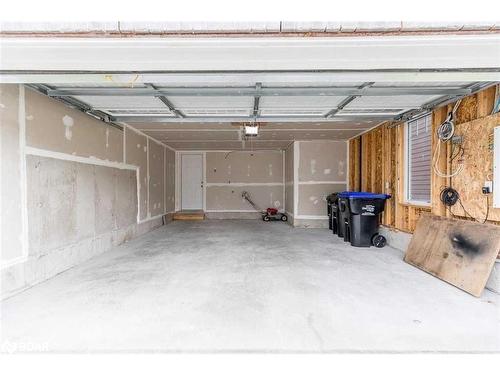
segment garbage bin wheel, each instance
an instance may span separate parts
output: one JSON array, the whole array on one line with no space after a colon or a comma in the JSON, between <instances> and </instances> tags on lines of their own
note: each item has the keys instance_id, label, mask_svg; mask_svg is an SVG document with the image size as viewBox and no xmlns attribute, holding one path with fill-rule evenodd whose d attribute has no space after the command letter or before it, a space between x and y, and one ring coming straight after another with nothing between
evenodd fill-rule
<instances>
[{"instance_id":1,"label":"garbage bin wheel","mask_svg":"<svg viewBox=\"0 0 500 375\"><path fill-rule=\"evenodd\" d=\"M383 235L377 234L372 237L372 245L378 248L382 248L386 245L387 241L385 237Z\"/></svg>"},{"instance_id":2,"label":"garbage bin wheel","mask_svg":"<svg viewBox=\"0 0 500 375\"><path fill-rule=\"evenodd\" d=\"M281 221L282 221L286 222L288 220L287 216L283 214L282 216L281 214Z\"/></svg>"},{"instance_id":3,"label":"garbage bin wheel","mask_svg":"<svg viewBox=\"0 0 500 375\"><path fill-rule=\"evenodd\" d=\"M264 220L262 221L269 222L270 221L270 217L268 215L264 215L262 219Z\"/></svg>"}]
</instances>

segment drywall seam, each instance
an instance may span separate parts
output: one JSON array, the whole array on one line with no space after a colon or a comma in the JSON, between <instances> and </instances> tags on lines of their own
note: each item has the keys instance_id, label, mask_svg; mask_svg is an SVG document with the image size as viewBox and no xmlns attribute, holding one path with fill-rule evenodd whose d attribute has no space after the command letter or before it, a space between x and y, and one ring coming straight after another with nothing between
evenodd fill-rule
<instances>
[{"instance_id":1,"label":"drywall seam","mask_svg":"<svg viewBox=\"0 0 500 375\"><path fill-rule=\"evenodd\" d=\"M122 136L123 142L123 163L126 163L126 148L127 150L126 143L126 129L124 129L123 134L123 138Z\"/></svg>"},{"instance_id":2,"label":"drywall seam","mask_svg":"<svg viewBox=\"0 0 500 375\"><path fill-rule=\"evenodd\" d=\"M237 187L252 186L281 186L284 184L281 182L276 182L274 183L208 183L204 184L208 187L215 186L233 186Z\"/></svg>"},{"instance_id":3,"label":"drywall seam","mask_svg":"<svg viewBox=\"0 0 500 375\"><path fill-rule=\"evenodd\" d=\"M350 177L350 172L349 165L350 167L349 154L350 156L349 150L350 150L349 146L350 142L348 141L346 141L346 180L346 190L348 191L350 190L350 186L349 184L350 180L349 175Z\"/></svg>"},{"instance_id":4,"label":"drywall seam","mask_svg":"<svg viewBox=\"0 0 500 375\"><path fill-rule=\"evenodd\" d=\"M206 192L207 188L206 177L206 152L202 152L202 177L203 181L202 196L202 205L203 211L206 211Z\"/></svg>"},{"instance_id":5,"label":"drywall seam","mask_svg":"<svg viewBox=\"0 0 500 375\"><path fill-rule=\"evenodd\" d=\"M294 214L297 216L295 217L299 216L298 208L299 196L299 171L300 149L300 141L295 141L293 145L294 156L293 154L294 164L293 179L294 197L293 195L294 201Z\"/></svg>"},{"instance_id":6,"label":"drywall seam","mask_svg":"<svg viewBox=\"0 0 500 375\"><path fill-rule=\"evenodd\" d=\"M286 170L285 172L286 166L286 157L285 159L286 151L284 150L281 151L282 155L282 182L283 188L282 186L283 205L283 209L287 208L286 207Z\"/></svg>"},{"instance_id":7,"label":"drywall seam","mask_svg":"<svg viewBox=\"0 0 500 375\"><path fill-rule=\"evenodd\" d=\"M301 181L300 180L299 185L308 185L325 184L347 184L347 181Z\"/></svg>"},{"instance_id":8,"label":"drywall seam","mask_svg":"<svg viewBox=\"0 0 500 375\"><path fill-rule=\"evenodd\" d=\"M245 213L249 212L253 213L257 213L260 211L252 210L235 210L227 209L224 209L220 210L203 210L208 213L226 212L245 212Z\"/></svg>"},{"instance_id":9,"label":"drywall seam","mask_svg":"<svg viewBox=\"0 0 500 375\"><path fill-rule=\"evenodd\" d=\"M88 164L95 165L110 167L120 169L125 169L138 171L138 166L123 163L100 159L93 157L83 157L59 152L46 150L28 146L25 146L25 154L45 157Z\"/></svg>"},{"instance_id":10,"label":"drywall seam","mask_svg":"<svg viewBox=\"0 0 500 375\"><path fill-rule=\"evenodd\" d=\"M175 192L174 196L175 206L175 211L179 211L180 203L180 161L179 152L175 150L175 177L176 175L175 182Z\"/></svg>"},{"instance_id":11,"label":"drywall seam","mask_svg":"<svg viewBox=\"0 0 500 375\"><path fill-rule=\"evenodd\" d=\"M166 147L173 151L177 151L176 150L160 141L157 140L145 133L131 126L126 123L120 122L119 124L141 135L146 137L146 138L150 139L160 145L164 147Z\"/></svg>"},{"instance_id":12,"label":"drywall seam","mask_svg":"<svg viewBox=\"0 0 500 375\"><path fill-rule=\"evenodd\" d=\"M164 148L164 213L166 216L169 212L168 213L167 202L167 177L168 179L167 172L167 148Z\"/></svg>"},{"instance_id":13,"label":"drywall seam","mask_svg":"<svg viewBox=\"0 0 500 375\"><path fill-rule=\"evenodd\" d=\"M151 218L150 205L150 190L151 186L150 181L150 174L149 169L150 163L149 159L150 151L149 142L149 138L146 138L146 150L147 148L146 157L146 172L147 190L146 194L147 196L147 200L146 204L147 208L147 218Z\"/></svg>"},{"instance_id":14,"label":"drywall seam","mask_svg":"<svg viewBox=\"0 0 500 375\"><path fill-rule=\"evenodd\" d=\"M26 156L25 152L26 150L26 122L25 89L24 85L19 85L18 119L19 125L19 145L20 165L21 169L20 174L21 179L20 183L21 195L21 207L22 211L21 214L22 236L22 255L24 259L28 258L29 243L28 230L28 214L27 191L27 179Z\"/></svg>"}]
</instances>

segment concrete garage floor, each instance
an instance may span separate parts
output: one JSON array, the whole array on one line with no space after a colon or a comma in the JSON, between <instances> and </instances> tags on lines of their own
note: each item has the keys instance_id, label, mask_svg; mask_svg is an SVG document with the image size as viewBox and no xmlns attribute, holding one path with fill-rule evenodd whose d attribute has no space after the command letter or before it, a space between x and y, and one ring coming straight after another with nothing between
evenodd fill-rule
<instances>
[{"instance_id":1,"label":"concrete garage floor","mask_svg":"<svg viewBox=\"0 0 500 375\"><path fill-rule=\"evenodd\" d=\"M363 249L349 247L323 229L294 229L280 222L206 220L202 222L174 222L87 262L7 300L2 302L2 350L14 350L25 346L56 351L289 351L297 352L365 351L500 351L500 296L487 291L477 299L403 262L401 252L390 247Z\"/></svg>"}]
</instances>

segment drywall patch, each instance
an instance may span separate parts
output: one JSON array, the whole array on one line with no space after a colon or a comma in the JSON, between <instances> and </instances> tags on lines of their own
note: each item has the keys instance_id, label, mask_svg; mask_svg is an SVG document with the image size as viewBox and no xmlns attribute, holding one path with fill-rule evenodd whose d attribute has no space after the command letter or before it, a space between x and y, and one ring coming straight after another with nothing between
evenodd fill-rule
<instances>
[{"instance_id":1,"label":"drywall patch","mask_svg":"<svg viewBox=\"0 0 500 375\"><path fill-rule=\"evenodd\" d=\"M316 172L316 161L315 159L311 159L310 164L310 170L312 175L314 175Z\"/></svg>"},{"instance_id":2,"label":"drywall patch","mask_svg":"<svg viewBox=\"0 0 500 375\"><path fill-rule=\"evenodd\" d=\"M105 132L106 136L106 148L109 148L109 127L107 127Z\"/></svg>"},{"instance_id":3,"label":"drywall patch","mask_svg":"<svg viewBox=\"0 0 500 375\"><path fill-rule=\"evenodd\" d=\"M268 163L269 176L273 176L273 166L271 162L269 165Z\"/></svg>"},{"instance_id":4,"label":"drywall patch","mask_svg":"<svg viewBox=\"0 0 500 375\"><path fill-rule=\"evenodd\" d=\"M341 161L338 162L338 176L344 176L345 174L345 162L341 160Z\"/></svg>"},{"instance_id":5,"label":"drywall patch","mask_svg":"<svg viewBox=\"0 0 500 375\"><path fill-rule=\"evenodd\" d=\"M65 115L64 117L63 115L62 121L65 128L65 137L67 140L71 140L72 138L72 129L71 129L74 125L74 121L72 117L71 116Z\"/></svg>"},{"instance_id":6,"label":"drywall patch","mask_svg":"<svg viewBox=\"0 0 500 375\"><path fill-rule=\"evenodd\" d=\"M34 117L33 115L27 115L26 118L26 120L31 121L35 118Z\"/></svg>"},{"instance_id":7,"label":"drywall patch","mask_svg":"<svg viewBox=\"0 0 500 375\"><path fill-rule=\"evenodd\" d=\"M324 169L323 172L324 175L328 175L331 174L331 169L327 168L328 169Z\"/></svg>"}]
</instances>

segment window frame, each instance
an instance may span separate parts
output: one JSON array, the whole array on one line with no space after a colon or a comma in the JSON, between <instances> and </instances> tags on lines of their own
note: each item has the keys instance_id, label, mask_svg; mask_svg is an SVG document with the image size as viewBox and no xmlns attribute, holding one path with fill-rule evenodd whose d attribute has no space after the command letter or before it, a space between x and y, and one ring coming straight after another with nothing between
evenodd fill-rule
<instances>
[{"instance_id":1,"label":"window frame","mask_svg":"<svg viewBox=\"0 0 500 375\"><path fill-rule=\"evenodd\" d=\"M432 201L432 112L425 112L406 121L404 125L404 186L403 203L409 205L414 206L427 207L431 207ZM410 133L410 123L411 123L425 117L428 117L428 123L430 127L431 134L430 163L431 161L430 170L431 172L430 176L429 185L430 190L429 201L415 200L410 199L411 194L410 177L410 165L411 161L409 157Z\"/></svg>"}]
</instances>

